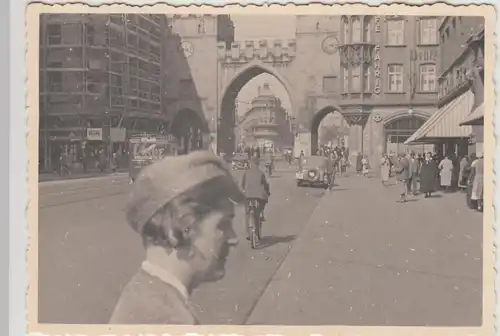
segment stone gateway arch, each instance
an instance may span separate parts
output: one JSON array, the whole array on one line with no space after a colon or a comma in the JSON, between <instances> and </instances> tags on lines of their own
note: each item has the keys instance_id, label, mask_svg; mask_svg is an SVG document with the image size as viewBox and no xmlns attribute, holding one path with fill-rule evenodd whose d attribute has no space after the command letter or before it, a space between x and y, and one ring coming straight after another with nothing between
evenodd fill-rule
<instances>
[{"instance_id":1,"label":"stone gateway arch","mask_svg":"<svg viewBox=\"0 0 500 336\"><path fill-rule=\"evenodd\" d=\"M291 106L289 113L295 120L297 136L305 135L308 153L315 153L318 147L318 128L321 121L327 114L337 111L342 114L349 126L348 145L351 153L362 152L374 158L383 151L384 133L384 117L391 109L380 113L374 109L374 104L362 96L344 95L342 82L345 78L342 28L343 18L339 16L297 16L295 39L271 40L267 39L239 41L234 41L234 26L229 16L199 15L187 15L171 17L171 26L173 33L179 35L179 51L184 57L188 66L183 69L176 69L180 84L195 86L202 111L195 111L197 115L204 115L209 132L204 135L204 145L210 143L217 152L232 153L238 144L235 138L236 116L236 98L241 89L251 80L262 73L270 74L281 83L289 95ZM367 59L361 59L374 50L375 44L353 50L363 64L371 62L371 56ZM423 114L430 114L425 110Z\"/></svg>"}]
</instances>

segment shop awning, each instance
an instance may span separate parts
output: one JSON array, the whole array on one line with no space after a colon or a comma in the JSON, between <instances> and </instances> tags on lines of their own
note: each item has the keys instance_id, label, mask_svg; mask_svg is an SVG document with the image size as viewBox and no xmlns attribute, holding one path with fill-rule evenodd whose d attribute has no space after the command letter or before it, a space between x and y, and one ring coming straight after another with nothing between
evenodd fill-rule
<instances>
[{"instance_id":1,"label":"shop awning","mask_svg":"<svg viewBox=\"0 0 500 336\"><path fill-rule=\"evenodd\" d=\"M473 110L473 112L468 115L460 124L461 126L474 125L484 125L484 103L483 103Z\"/></svg>"},{"instance_id":2,"label":"shop awning","mask_svg":"<svg viewBox=\"0 0 500 336\"><path fill-rule=\"evenodd\" d=\"M405 141L405 144L430 143L446 139L468 138L472 132L472 126L459 126L460 122L463 121L472 109L474 102L474 94L470 90L455 99L439 109L411 136Z\"/></svg>"}]
</instances>

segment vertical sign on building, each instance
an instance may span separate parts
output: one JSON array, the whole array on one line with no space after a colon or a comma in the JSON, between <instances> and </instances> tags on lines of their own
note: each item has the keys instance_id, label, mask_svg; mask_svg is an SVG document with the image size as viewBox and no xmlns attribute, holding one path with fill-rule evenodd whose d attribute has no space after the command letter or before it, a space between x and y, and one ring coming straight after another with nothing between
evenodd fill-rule
<instances>
[{"instance_id":1,"label":"vertical sign on building","mask_svg":"<svg viewBox=\"0 0 500 336\"><path fill-rule=\"evenodd\" d=\"M380 46L378 43L374 48L374 75L375 79L374 88L373 92L377 95L381 93L381 74L380 67L381 69L380 55ZM381 31L381 25L380 21L381 21L379 16L378 15L375 19L375 33L377 34L376 39L378 39L378 36Z\"/></svg>"}]
</instances>

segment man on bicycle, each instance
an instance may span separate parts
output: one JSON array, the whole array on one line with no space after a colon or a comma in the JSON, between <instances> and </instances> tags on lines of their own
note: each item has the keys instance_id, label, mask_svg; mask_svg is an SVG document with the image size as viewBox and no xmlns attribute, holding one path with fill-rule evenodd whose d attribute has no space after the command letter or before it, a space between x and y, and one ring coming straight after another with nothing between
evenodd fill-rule
<instances>
[{"instance_id":1,"label":"man on bicycle","mask_svg":"<svg viewBox=\"0 0 500 336\"><path fill-rule=\"evenodd\" d=\"M241 183L241 187L247 199L258 199L260 207L259 212L261 216L261 221L265 221L264 214L264 209L268 201L269 196L271 195L270 191L270 187L265 175L259 168L259 158L254 156L250 162L250 168L244 172Z\"/></svg>"}]
</instances>

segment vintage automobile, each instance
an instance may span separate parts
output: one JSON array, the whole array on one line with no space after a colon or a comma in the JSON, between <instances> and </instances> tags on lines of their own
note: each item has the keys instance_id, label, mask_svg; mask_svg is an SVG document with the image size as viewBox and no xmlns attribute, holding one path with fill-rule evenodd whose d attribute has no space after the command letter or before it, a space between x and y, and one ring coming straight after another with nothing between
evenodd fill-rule
<instances>
[{"instance_id":1,"label":"vintage automobile","mask_svg":"<svg viewBox=\"0 0 500 336\"><path fill-rule=\"evenodd\" d=\"M231 165L233 170L245 170L249 168L249 161L248 154L246 153L234 153L232 158Z\"/></svg>"},{"instance_id":2,"label":"vintage automobile","mask_svg":"<svg viewBox=\"0 0 500 336\"><path fill-rule=\"evenodd\" d=\"M297 186L319 186L327 188L329 183L329 177L327 172L328 158L321 156L312 156L308 157L303 157L300 162L298 171L296 173L296 178Z\"/></svg>"}]
</instances>

